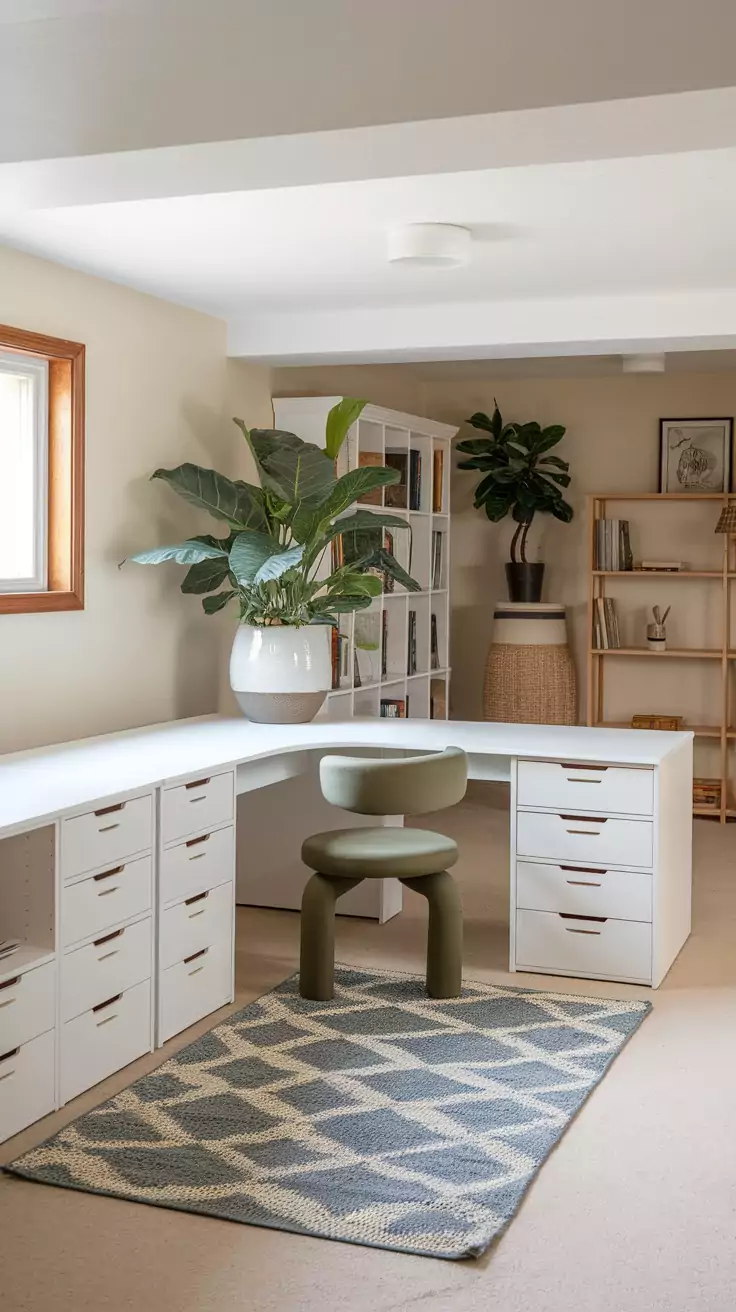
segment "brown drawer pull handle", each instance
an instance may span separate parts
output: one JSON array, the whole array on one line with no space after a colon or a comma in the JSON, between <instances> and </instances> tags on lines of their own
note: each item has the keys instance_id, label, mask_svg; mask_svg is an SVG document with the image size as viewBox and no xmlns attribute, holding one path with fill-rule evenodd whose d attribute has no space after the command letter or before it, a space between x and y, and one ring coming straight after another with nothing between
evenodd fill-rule
<instances>
[{"instance_id":1,"label":"brown drawer pull handle","mask_svg":"<svg viewBox=\"0 0 736 1312\"><path fill-rule=\"evenodd\" d=\"M605 923L609 917L586 915L571 913L558 913L559 917L566 920L577 920L590 921L598 923Z\"/></svg>"},{"instance_id":2,"label":"brown drawer pull handle","mask_svg":"<svg viewBox=\"0 0 736 1312\"><path fill-rule=\"evenodd\" d=\"M193 904L203 900L209 897L209 891L198 894L186 899L184 904L187 906L191 906Z\"/></svg>"},{"instance_id":3,"label":"brown drawer pull handle","mask_svg":"<svg viewBox=\"0 0 736 1312\"><path fill-rule=\"evenodd\" d=\"M600 836L600 834L594 830L580 829L567 829L566 833L573 835Z\"/></svg>"},{"instance_id":4,"label":"brown drawer pull handle","mask_svg":"<svg viewBox=\"0 0 736 1312\"><path fill-rule=\"evenodd\" d=\"M566 821L577 821L582 823L599 824L603 824L607 822L608 817L601 817L564 814L560 814L559 818Z\"/></svg>"},{"instance_id":5,"label":"brown drawer pull handle","mask_svg":"<svg viewBox=\"0 0 736 1312\"><path fill-rule=\"evenodd\" d=\"M14 986L20 983L22 976L19 975L4 981L0 985L0 991Z\"/></svg>"},{"instance_id":6,"label":"brown drawer pull handle","mask_svg":"<svg viewBox=\"0 0 736 1312\"><path fill-rule=\"evenodd\" d=\"M185 789L188 790L208 785L211 781L211 777L205 777L185 784Z\"/></svg>"},{"instance_id":7,"label":"brown drawer pull handle","mask_svg":"<svg viewBox=\"0 0 736 1312\"><path fill-rule=\"evenodd\" d=\"M116 875L122 873L125 867L123 863L121 865L93 876L93 880L96 882L103 880Z\"/></svg>"},{"instance_id":8,"label":"brown drawer pull handle","mask_svg":"<svg viewBox=\"0 0 736 1312\"><path fill-rule=\"evenodd\" d=\"M585 778L577 779L568 776L566 781L578 784L599 784L603 781L600 779Z\"/></svg>"},{"instance_id":9,"label":"brown drawer pull handle","mask_svg":"<svg viewBox=\"0 0 736 1312\"><path fill-rule=\"evenodd\" d=\"M599 936L601 932L600 930L590 930L578 928L572 928L568 926L564 928L566 928L567 932L597 936Z\"/></svg>"},{"instance_id":10,"label":"brown drawer pull handle","mask_svg":"<svg viewBox=\"0 0 736 1312\"><path fill-rule=\"evenodd\" d=\"M93 946L97 947L105 944L117 938L121 937L124 933L125 929L121 928L106 935L94 941Z\"/></svg>"},{"instance_id":11,"label":"brown drawer pull handle","mask_svg":"<svg viewBox=\"0 0 736 1312\"><path fill-rule=\"evenodd\" d=\"M602 886L600 882L579 880L567 880L566 883L571 886L596 887L600 888Z\"/></svg>"},{"instance_id":12,"label":"brown drawer pull handle","mask_svg":"<svg viewBox=\"0 0 736 1312\"><path fill-rule=\"evenodd\" d=\"M208 834L195 838L189 840L184 844L187 848L207 842L211 836L208 832Z\"/></svg>"},{"instance_id":13,"label":"brown drawer pull handle","mask_svg":"<svg viewBox=\"0 0 736 1312\"><path fill-rule=\"evenodd\" d=\"M119 802L119 803L111 805L95 810L93 814L97 817L103 816L117 812L122 811L125 805L125 802Z\"/></svg>"},{"instance_id":14,"label":"brown drawer pull handle","mask_svg":"<svg viewBox=\"0 0 736 1312\"><path fill-rule=\"evenodd\" d=\"M568 762L559 762L560 768L568 770L596 772L604 772L610 767L606 765L592 765Z\"/></svg>"},{"instance_id":15,"label":"brown drawer pull handle","mask_svg":"<svg viewBox=\"0 0 736 1312\"><path fill-rule=\"evenodd\" d=\"M204 956L207 952L209 948L204 948L196 952L185 958L183 964L188 964L193 961L199 958Z\"/></svg>"},{"instance_id":16,"label":"brown drawer pull handle","mask_svg":"<svg viewBox=\"0 0 736 1312\"><path fill-rule=\"evenodd\" d=\"M599 868L587 867L576 865L574 866L570 865L562 864L558 867L564 871L568 871L572 873L588 873L598 875L603 875L607 873L607 870Z\"/></svg>"},{"instance_id":17,"label":"brown drawer pull handle","mask_svg":"<svg viewBox=\"0 0 736 1312\"><path fill-rule=\"evenodd\" d=\"M6 1052L0 1055L0 1063L10 1059L18 1055L20 1051L20 1047L17 1047L14 1049Z\"/></svg>"},{"instance_id":18,"label":"brown drawer pull handle","mask_svg":"<svg viewBox=\"0 0 736 1312\"><path fill-rule=\"evenodd\" d=\"M122 997L122 992L97 1005L92 1008L92 1012L96 1013L119 1001Z\"/></svg>"}]
</instances>

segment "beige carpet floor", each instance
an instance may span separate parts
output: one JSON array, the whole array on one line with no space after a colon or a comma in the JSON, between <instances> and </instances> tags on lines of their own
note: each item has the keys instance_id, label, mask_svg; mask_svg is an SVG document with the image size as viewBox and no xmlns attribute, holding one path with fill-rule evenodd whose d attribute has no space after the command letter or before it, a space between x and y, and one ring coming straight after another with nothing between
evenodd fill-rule
<instances>
[{"instance_id":1,"label":"beige carpet floor","mask_svg":"<svg viewBox=\"0 0 736 1312\"><path fill-rule=\"evenodd\" d=\"M555 979L549 985L572 992L652 998L655 1010L625 1049L541 1172L506 1235L480 1262L446 1263L263 1230L38 1185L0 1176L0 1307L5 1312L123 1312L224 1312L239 1308L267 1312L414 1312L733 1312L736 1302L736 831L699 820L696 824L694 933L659 990ZM463 852L458 871L466 912L466 973L473 978L507 983L507 815L489 789L433 822L458 838ZM298 955L298 915L243 909L238 912L238 1005L242 1005L292 972ZM338 931L338 957L353 964L422 970L425 926L423 900L407 893L405 912L386 926L342 919ZM213 1023L211 1018L0 1148L0 1161L7 1161L149 1069ZM545 977L516 975L515 983L543 988Z\"/></svg>"}]
</instances>

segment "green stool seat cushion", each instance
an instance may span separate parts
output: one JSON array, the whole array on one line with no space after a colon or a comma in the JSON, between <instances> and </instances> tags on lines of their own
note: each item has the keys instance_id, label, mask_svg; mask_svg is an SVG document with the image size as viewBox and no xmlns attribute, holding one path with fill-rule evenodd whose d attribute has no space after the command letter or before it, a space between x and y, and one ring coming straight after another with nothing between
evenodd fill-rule
<instances>
[{"instance_id":1,"label":"green stool seat cushion","mask_svg":"<svg viewBox=\"0 0 736 1312\"><path fill-rule=\"evenodd\" d=\"M309 837L302 846L302 859L307 866L326 875L352 879L391 877L408 878L443 872L456 863L458 856L457 844L445 835L416 828L382 827L327 831Z\"/></svg>"}]
</instances>

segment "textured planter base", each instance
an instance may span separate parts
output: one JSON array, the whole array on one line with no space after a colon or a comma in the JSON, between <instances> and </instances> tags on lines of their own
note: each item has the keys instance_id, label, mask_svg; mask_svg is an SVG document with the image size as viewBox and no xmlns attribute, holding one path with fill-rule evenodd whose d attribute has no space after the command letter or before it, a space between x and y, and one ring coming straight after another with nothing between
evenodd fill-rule
<instances>
[{"instance_id":1,"label":"textured planter base","mask_svg":"<svg viewBox=\"0 0 736 1312\"><path fill-rule=\"evenodd\" d=\"M541 602L545 564L540 562L526 563L506 562L505 569L510 602Z\"/></svg>"},{"instance_id":2,"label":"textured planter base","mask_svg":"<svg viewBox=\"0 0 736 1312\"><path fill-rule=\"evenodd\" d=\"M311 721L320 709L327 695L325 691L292 693L258 693L241 691L235 693L240 708L251 721L259 723L303 723Z\"/></svg>"}]
</instances>

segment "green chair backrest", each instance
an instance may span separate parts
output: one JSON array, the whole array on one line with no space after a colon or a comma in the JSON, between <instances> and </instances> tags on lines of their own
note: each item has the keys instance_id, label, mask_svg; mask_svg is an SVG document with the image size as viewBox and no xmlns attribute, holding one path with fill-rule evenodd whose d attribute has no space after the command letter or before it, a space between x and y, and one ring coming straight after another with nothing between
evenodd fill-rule
<instances>
[{"instance_id":1,"label":"green chair backrest","mask_svg":"<svg viewBox=\"0 0 736 1312\"><path fill-rule=\"evenodd\" d=\"M417 815L443 809L460 801L465 795L467 784L467 756L461 748L449 747L440 753L409 757L394 760L329 756L323 757L320 763L320 780L323 795L328 802L345 810L364 815Z\"/></svg>"}]
</instances>

